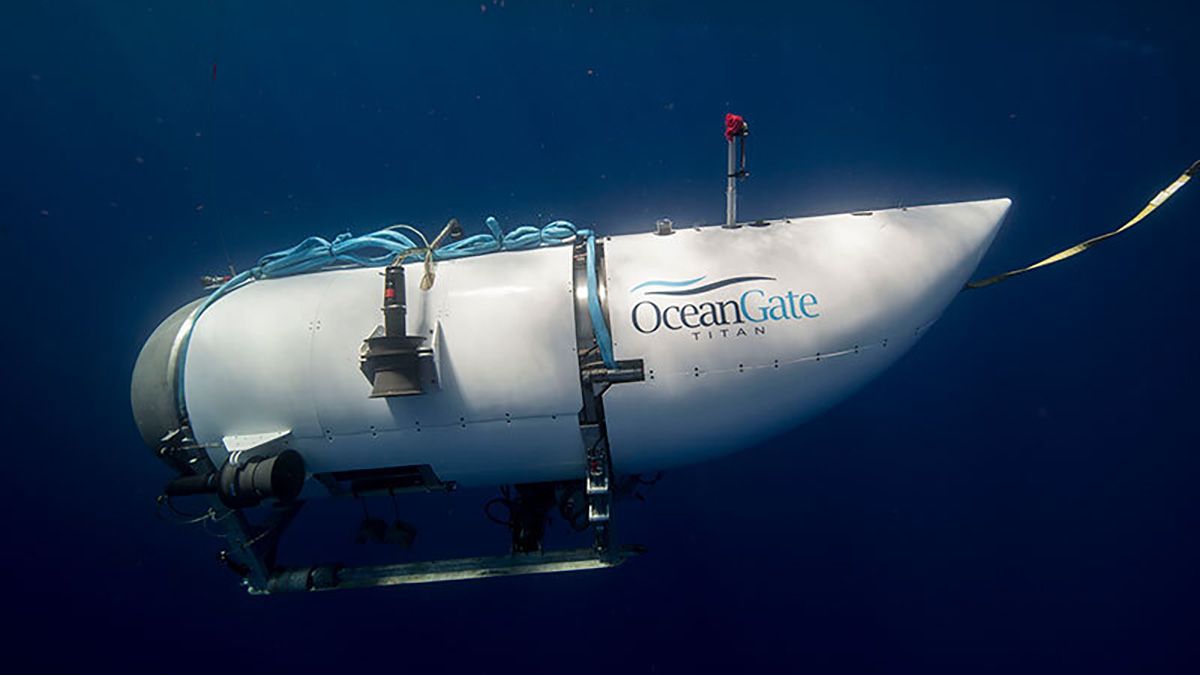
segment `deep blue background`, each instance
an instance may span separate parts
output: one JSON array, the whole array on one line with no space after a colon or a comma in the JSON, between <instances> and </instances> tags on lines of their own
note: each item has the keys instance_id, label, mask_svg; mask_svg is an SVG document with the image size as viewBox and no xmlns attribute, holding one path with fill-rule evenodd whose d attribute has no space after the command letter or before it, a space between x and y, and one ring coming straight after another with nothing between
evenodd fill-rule
<instances>
[{"instance_id":1,"label":"deep blue background","mask_svg":"<svg viewBox=\"0 0 1200 675\"><path fill-rule=\"evenodd\" d=\"M644 230L664 214L685 225L722 218L725 111L746 114L753 131L741 213L750 219L1010 195L1016 203L981 271L1000 272L1117 225L1200 155L1194 2L962 3L903 7L901 3L488 3L399 3L19 2L0 9L0 223L8 246L2 339L6 387L3 591L5 662L183 672L270 667L274 673L373 667L473 672L978 671L1198 672L1200 577L1195 318L1198 188L1190 187L1133 233L1066 264L958 300L911 354L852 400L775 442L670 474L645 503L621 504L625 539L650 544L651 554L611 572L336 594L251 599L212 558L220 542L154 519L153 500L168 474L140 443L127 406L128 378L140 344L165 314L197 293L196 276L225 266L221 236L238 267L304 237L409 221L433 230L453 214L473 228L492 212L507 226L562 216L610 234ZM505 535L476 516L483 492L415 504L428 554L445 544L442 520L475 537L467 548L502 550ZM354 507L339 535L352 536Z\"/></svg>"}]
</instances>

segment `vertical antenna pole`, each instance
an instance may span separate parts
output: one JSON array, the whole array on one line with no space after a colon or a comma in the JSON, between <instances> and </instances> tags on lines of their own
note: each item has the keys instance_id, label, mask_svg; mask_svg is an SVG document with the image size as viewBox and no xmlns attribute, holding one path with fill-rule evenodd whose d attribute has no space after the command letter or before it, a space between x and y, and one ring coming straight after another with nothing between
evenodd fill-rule
<instances>
[{"instance_id":1,"label":"vertical antenna pole","mask_svg":"<svg viewBox=\"0 0 1200 675\"><path fill-rule=\"evenodd\" d=\"M728 150L727 170L726 213L725 227L730 228L735 226L736 222L737 200L737 155L736 150L737 136L729 137L727 142Z\"/></svg>"},{"instance_id":2,"label":"vertical antenna pole","mask_svg":"<svg viewBox=\"0 0 1200 675\"><path fill-rule=\"evenodd\" d=\"M725 137L727 141L727 190L726 219L724 227L729 228L737 227L737 182L749 174L745 170L745 138L748 134L748 125L742 117L728 112L725 118Z\"/></svg>"}]
</instances>

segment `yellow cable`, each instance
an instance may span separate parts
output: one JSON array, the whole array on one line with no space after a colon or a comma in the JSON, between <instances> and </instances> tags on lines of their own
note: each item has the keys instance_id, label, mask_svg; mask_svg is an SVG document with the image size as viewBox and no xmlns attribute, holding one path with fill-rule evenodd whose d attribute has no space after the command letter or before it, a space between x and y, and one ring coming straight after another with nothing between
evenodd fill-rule
<instances>
[{"instance_id":1,"label":"yellow cable","mask_svg":"<svg viewBox=\"0 0 1200 675\"><path fill-rule=\"evenodd\" d=\"M1053 264L1074 256L1103 241L1119 234L1133 227L1165 202L1195 175L1200 172L1200 161L1197 161L1171 184L1160 192L1136 215L1116 230L1094 237L1074 246L1054 254L1040 261L1025 267L1012 270L987 278L967 283L964 289L975 289L987 287L1026 272Z\"/></svg>"}]
</instances>

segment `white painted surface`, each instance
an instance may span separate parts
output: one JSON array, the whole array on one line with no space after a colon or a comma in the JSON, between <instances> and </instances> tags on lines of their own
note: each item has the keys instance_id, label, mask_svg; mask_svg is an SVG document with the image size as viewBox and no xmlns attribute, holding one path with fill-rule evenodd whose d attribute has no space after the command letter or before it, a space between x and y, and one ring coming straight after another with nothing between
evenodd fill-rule
<instances>
[{"instance_id":1,"label":"white painted surface","mask_svg":"<svg viewBox=\"0 0 1200 675\"><path fill-rule=\"evenodd\" d=\"M777 221L765 227L682 229L670 236L636 235L606 239L608 297L616 358L642 358L654 379L612 387L604 400L615 467L620 471L642 471L693 462L746 446L805 421L849 395L901 355L959 292L992 240L1011 201L997 200ZM711 333L709 328L639 332L631 320L632 307L645 300L664 305L736 299L755 288L747 301L751 312L768 297L792 292L796 298L811 294L817 304L804 304L809 319L793 298L795 319L744 323ZM649 280L686 280L705 277L689 287L745 275L773 277L690 296L649 295L663 287L633 288ZM645 305L641 308L642 328L651 327Z\"/></svg>"},{"instance_id":2,"label":"white painted surface","mask_svg":"<svg viewBox=\"0 0 1200 675\"><path fill-rule=\"evenodd\" d=\"M311 472L429 463L441 478L467 484L497 482L516 476L547 479L582 473L583 453L577 415L582 404L574 332L571 247L567 246L438 262L436 283L430 293L419 291L421 265L406 266L409 332L430 337L440 324L437 344L440 380L421 396L369 399L371 384L360 370L359 349L363 340L382 320L382 278L380 269L351 269L254 282L215 303L200 317L190 344L185 373L186 399L194 431L201 442L213 442L227 436L290 428L289 446L302 452Z\"/></svg>"},{"instance_id":3,"label":"white painted surface","mask_svg":"<svg viewBox=\"0 0 1200 675\"><path fill-rule=\"evenodd\" d=\"M644 359L648 380L611 386L603 401L617 471L643 471L698 461L745 446L800 423L848 396L902 354L957 294L993 238L1008 207L1007 199L770 222L767 227L718 228L604 238L610 325L617 359ZM468 484L495 484L581 477L583 452L577 417L581 404L574 324L571 246L438 262L437 281L430 293L419 291L420 265L407 266L409 332L434 337L439 381L422 396L370 400L370 384L359 368L359 345L381 321L381 269L341 270L252 283L215 303L198 320L186 360L186 402L198 440L216 445L224 437L291 429L289 446L301 451L311 472L429 463L441 479ZM649 299L661 305L737 300L749 290L748 316L772 296L787 297L790 317L723 327L732 334L708 334L709 328L639 332L630 319L634 305ZM769 276L687 296L648 295L665 287L633 288L646 281L704 278L687 289L736 276Z\"/></svg>"}]
</instances>

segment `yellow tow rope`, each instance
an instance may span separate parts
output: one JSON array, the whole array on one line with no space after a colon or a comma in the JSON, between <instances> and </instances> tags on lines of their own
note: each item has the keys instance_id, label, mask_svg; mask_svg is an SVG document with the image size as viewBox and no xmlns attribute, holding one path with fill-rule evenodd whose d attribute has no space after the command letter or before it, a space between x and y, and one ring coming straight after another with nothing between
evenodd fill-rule
<instances>
[{"instance_id":1,"label":"yellow tow rope","mask_svg":"<svg viewBox=\"0 0 1200 675\"><path fill-rule=\"evenodd\" d=\"M1133 227L1165 202L1195 175L1200 172L1200 161L1197 161L1171 184L1160 192L1136 215L1116 230L1096 236L1065 250L1059 252L1029 266L1012 270L987 278L966 283L965 289L975 289L987 287L1018 275L1053 264L1074 256L1105 240L1113 237Z\"/></svg>"}]
</instances>

